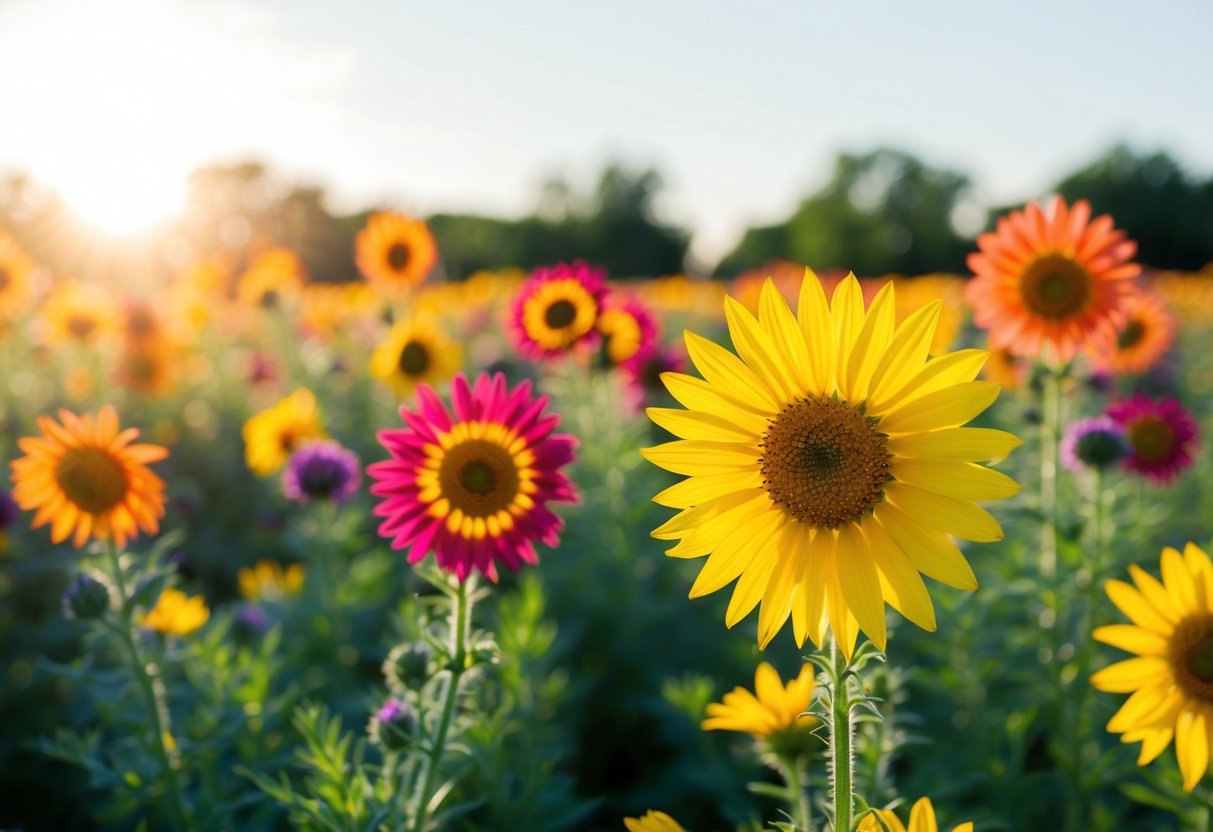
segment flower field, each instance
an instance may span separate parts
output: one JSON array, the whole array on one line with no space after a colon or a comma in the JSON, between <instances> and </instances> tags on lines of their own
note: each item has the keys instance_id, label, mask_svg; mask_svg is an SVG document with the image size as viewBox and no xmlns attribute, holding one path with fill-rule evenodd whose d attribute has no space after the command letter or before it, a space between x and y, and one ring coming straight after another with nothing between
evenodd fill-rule
<instances>
[{"instance_id":1,"label":"flower field","mask_svg":"<svg viewBox=\"0 0 1213 832\"><path fill-rule=\"evenodd\" d=\"M0 489L0 714L0 827L25 829L588 830L1205 830L1213 827L1213 489L1207 444L1213 426L1213 275L1146 270L1113 218L1058 198L1010 212L978 238L965 275L857 277L778 262L729 282L676 276L630 281L583 260L439 281L441 252L425 222L387 211L370 217L348 257L358 282L312 280L292 250L270 246L217 249L153 290L79 282L44 265L0 228L0 454L11 477Z\"/></svg>"}]
</instances>

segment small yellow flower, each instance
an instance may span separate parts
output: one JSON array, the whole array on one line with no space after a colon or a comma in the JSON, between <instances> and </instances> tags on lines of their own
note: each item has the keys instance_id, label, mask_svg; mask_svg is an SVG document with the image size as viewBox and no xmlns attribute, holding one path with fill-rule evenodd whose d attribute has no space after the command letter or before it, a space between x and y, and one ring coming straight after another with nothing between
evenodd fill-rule
<instances>
[{"instance_id":1,"label":"small yellow flower","mask_svg":"<svg viewBox=\"0 0 1213 832\"><path fill-rule=\"evenodd\" d=\"M418 384L425 383L433 386L454 376L462 367L463 353L462 345L449 339L435 321L425 316L412 320L398 322L386 338L375 350L369 363L372 376L391 387L400 398L411 397Z\"/></svg>"},{"instance_id":2,"label":"small yellow flower","mask_svg":"<svg viewBox=\"0 0 1213 832\"><path fill-rule=\"evenodd\" d=\"M707 710L708 718L704 720L701 727L705 730L724 730L748 733L762 739L791 728L813 728L818 719L805 714L813 695L815 676L810 665L803 666L798 676L785 686L773 666L763 661L755 672L755 694L740 686L723 696L723 702L709 704Z\"/></svg>"},{"instance_id":3,"label":"small yellow flower","mask_svg":"<svg viewBox=\"0 0 1213 832\"><path fill-rule=\"evenodd\" d=\"M624 823L628 832L686 832L683 827L667 814L659 811L651 810L639 818L625 818Z\"/></svg>"},{"instance_id":4,"label":"small yellow flower","mask_svg":"<svg viewBox=\"0 0 1213 832\"><path fill-rule=\"evenodd\" d=\"M144 627L164 634L182 636L186 635L198 629L207 622L210 612L201 596L187 596L179 590L169 587L162 592L155 605L139 621Z\"/></svg>"},{"instance_id":5,"label":"small yellow flower","mask_svg":"<svg viewBox=\"0 0 1213 832\"><path fill-rule=\"evenodd\" d=\"M292 563L285 568L277 562L266 560L260 560L253 567L240 569L238 573L238 586L240 594L247 600L275 599L297 594L301 590L304 580L304 569L302 563Z\"/></svg>"},{"instance_id":6,"label":"small yellow flower","mask_svg":"<svg viewBox=\"0 0 1213 832\"><path fill-rule=\"evenodd\" d=\"M938 828L935 813L929 798L922 797L914 805L911 811L908 830L891 810L877 810L864 816L858 827L858 832L938 832ZM972 832L974 827L971 821L953 827L952 832Z\"/></svg>"},{"instance_id":7,"label":"small yellow flower","mask_svg":"<svg viewBox=\"0 0 1213 832\"><path fill-rule=\"evenodd\" d=\"M245 445L246 462L254 474L264 477L272 475L282 467L296 448L306 440L326 438L314 396L308 389L299 389L270 407L256 414L245 423L243 430Z\"/></svg>"}]
</instances>

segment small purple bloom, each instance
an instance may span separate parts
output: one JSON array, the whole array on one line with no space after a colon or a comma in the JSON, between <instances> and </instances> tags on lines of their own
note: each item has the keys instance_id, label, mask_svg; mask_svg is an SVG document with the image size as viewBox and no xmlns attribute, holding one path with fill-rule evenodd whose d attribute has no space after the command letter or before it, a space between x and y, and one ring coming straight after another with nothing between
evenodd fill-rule
<instances>
[{"instance_id":1,"label":"small purple bloom","mask_svg":"<svg viewBox=\"0 0 1213 832\"><path fill-rule=\"evenodd\" d=\"M321 441L304 444L291 456L283 477L283 491L288 498L305 504L313 500L330 500L335 503L346 502L356 495L359 489L361 476L360 464L356 455L335 441Z\"/></svg>"},{"instance_id":2,"label":"small purple bloom","mask_svg":"<svg viewBox=\"0 0 1213 832\"><path fill-rule=\"evenodd\" d=\"M18 519L20 512L18 507L6 489L0 489L0 533L10 526Z\"/></svg>"},{"instance_id":3,"label":"small purple bloom","mask_svg":"<svg viewBox=\"0 0 1213 832\"><path fill-rule=\"evenodd\" d=\"M1106 416L1098 416L1078 421L1070 425L1061 442L1060 451L1063 464L1076 475L1089 470L1104 470L1121 462L1129 451L1123 426Z\"/></svg>"},{"instance_id":4,"label":"small purple bloom","mask_svg":"<svg viewBox=\"0 0 1213 832\"><path fill-rule=\"evenodd\" d=\"M269 616L261 607L253 603L244 603L239 608L235 617L235 623L240 632L251 637L261 636L269 629L270 623Z\"/></svg>"},{"instance_id":5,"label":"small purple bloom","mask_svg":"<svg viewBox=\"0 0 1213 832\"><path fill-rule=\"evenodd\" d=\"M412 705L406 701L393 696L388 698L369 722L368 731L372 741L388 751L399 751L409 746L417 726L417 715Z\"/></svg>"}]
</instances>

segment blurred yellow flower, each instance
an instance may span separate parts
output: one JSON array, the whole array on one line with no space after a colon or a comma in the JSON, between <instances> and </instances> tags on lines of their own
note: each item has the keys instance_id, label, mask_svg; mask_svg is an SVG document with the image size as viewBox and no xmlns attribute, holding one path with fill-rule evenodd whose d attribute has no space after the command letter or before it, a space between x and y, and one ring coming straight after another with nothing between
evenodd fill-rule
<instances>
[{"instance_id":1,"label":"blurred yellow flower","mask_svg":"<svg viewBox=\"0 0 1213 832\"><path fill-rule=\"evenodd\" d=\"M294 450L306 440L326 438L314 395L308 389L299 389L270 407L252 416L243 427L246 464L255 474L263 477L272 475L284 465Z\"/></svg>"},{"instance_id":2,"label":"blurred yellow flower","mask_svg":"<svg viewBox=\"0 0 1213 832\"><path fill-rule=\"evenodd\" d=\"M92 345L112 333L119 326L120 312L116 303L102 291L93 286L72 281L59 284L47 298L42 308L42 315L46 325L46 339L49 344L63 344L73 342Z\"/></svg>"},{"instance_id":3,"label":"blurred yellow flower","mask_svg":"<svg viewBox=\"0 0 1213 832\"><path fill-rule=\"evenodd\" d=\"M1133 623L1101 626L1092 633L1095 639L1136 655L1096 672L1090 682L1099 691L1132 694L1106 726L1110 732L1122 734L1122 743L1143 742L1137 764L1146 766L1174 740L1185 791L1192 791L1205 775L1213 742L1213 567L1205 551L1189 542L1182 555L1171 547L1163 548L1160 559L1162 583L1134 564L1128 568L1136 586L1117 580L1108 581L1105 588L1110 599Z\"/></svg>"},{"instance_id":4,"label":"blurred yellow flower","mask_svg":"<svg viewBox=\"0 0 1213 832\"><path fill-rule=\"evenodd\" d=\"M305 281L304 268L298 257L290 249L274 248L259 254L239 279L236 291L238 301L250 307L272 308L286 302L294 301L301 295Z\"/></svg>"},{"instance_id":5,"label":"blurred yellow flower","mask_svg":"<svg viewBox=\"0 0 1213 832\"><path fill-rule=\"evenodd\" d=\"M370 217L365 228L356 237L356 260L358 268L374 288L383 295L397 298L409 293L425 280L437 260L437 248L432 235L424 222L394 212L379 212Z\"/></svg>"},{"instance_id":6,"label":"blurred yellow flower","mask_svg":"<svg viewBox=\"0 0 1213 832\"><path fill-rule=\"evenodd\" d=\"M912 806L908 829L891 810L876 810L864 816L858 827L858 832L939 832L934 810L930 800L923 796ZM966 822L953 827L952 832L973 832L973 822Z\"/></svg>"},{"instance_id":7,"label":"blurred yellow flower","mask_svg":"<svg viewBox=\"0 0 1213 832\"><path fill-rule=\"evenodd\" d=\"M659 811L651 810L639 818L624 818L624 824L628 832L686 832L683 827L667 814Z\"/></svg>"},{"instance_id":8,"label":"blurred yellow flower","mask_svg":"<svg viewBox=\"0 0 1213 832\"><path fill-rule=\"evenodd\" d=\"M410 397L420 382L433 386L454 376L462 368L463 354L462 345L449 339L432 318L420 317L398 322L372 355L370 362L370 372L375 378L388 385L402 398Z\"/></svg>"},{"instance_id":9,"label":"blurred yellow flower","mask_svg":"<svg viewBox=\"0 0 1213 832\"><path fill-rule=\"evenodd\" d=\"M140 619L141 626L168 635L184 636L202 627L208 621L210 612L202 596L187 596L182 592L174 588L168 588L163 590L155 605Z\"/></svg>"},{"instance_id":10,"label":"blurred yellow flower","mask_svg":"<svg viewBox=\"0 0 1213 832\"><path fill-rule=\"evenodd\" d=\"M724 730L748 733L761 740L794 727L811 729L819 722L815 717L805 714L813 695L815 675L811 665L805 664L796 678L784 685L777 671L768 662L762 662L756 670L754 692L739 686L724 695L722 702L709 704L707 708L707 718L701 724L702 730Z\"/></svg>"},{"instance_id":11,"label":"blurred yellow flower","mask_svg":"<svg viewBox=\"0 0 1213 832\"><path fill-rule=\"evenodd\" d=\"M246 599L252 601L267 599L277 599L296 594L301 590L305 575L303 564L296 562L284 567L275 561L260 560L253 567L240 569L237 576L239 593Z\"/></svg>"},{"instance_id":12,"label":"blurred yellow flower","mask_svg":"<svg viewBox=\"0 0 1213 832\"><path fill-rule=\"evenodd\" d=\"M30 276L36 266L34 262L7 232L0 228L0 318L11 318L17 313L24 310L31 296Z\"/></svg>"},{"instance_id":13,"label":"blurred yellow flower","mask_svg":"<svg viewBox=\"0 0 1213 832\"><path fill-rule=\"evenodd\" d=\"M176 385L180 356L175 344L162 336L129 342L120 356L115 379L126 389L143 396L153 397L166 395L172 392Z\"/></svg>"}]
</instances>

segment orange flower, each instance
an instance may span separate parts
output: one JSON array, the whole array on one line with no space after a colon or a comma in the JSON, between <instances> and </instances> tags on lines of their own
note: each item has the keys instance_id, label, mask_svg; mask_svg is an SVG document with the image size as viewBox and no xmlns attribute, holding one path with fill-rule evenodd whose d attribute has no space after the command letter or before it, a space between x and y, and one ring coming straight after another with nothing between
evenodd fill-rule
<instances>
[{"instance_id":1,"label":"orange flower","mask_svg":"<svg viewBox=\"0 0 1213 832\"><path fill-rule=\"evenodd\" d=\"M1113 333L1103 333L1091 347L1096 368L1114 373L1142 374L1158 363L1170 348L1174 339L1176 327L1175 320L1169 306L1162 296L1154 292L1133 294L1125 303L1125 322Z\"/></svg>"},{"instance_id":2,"label":"orange flower","mask_svg":"<svg viewBox=\"0 0 1213 832\"><path fill-rule=\"evenodd\" d=\"M23 510L37 510L32 528L52 523L51 536L56 544L73 535L73 545L80 549L90 539L114 539L120 547L140 531L154 535L164 511L164 484L146 465L167 458L167 450L151 444L131 444L140 432L132 427L120 432L117 412L107 404L96 414L77 415L67 410L60 410L60 423L47 416L37 420L43 436L21 438L18 443L25 456L11 463L14 485L13 498Z\"/></svg>"},{"instance_id":3,"label":"orange flower","mask_svg":"<svg viewBox=\"0 0 1213 832\"><path fill-rule=\"evenodd\" d=\"M29 300L31 292L30 279L36 264L7 233L0 227L0 318L12 318L19 312L23 311Z\"/></svg>"},{"instance_id":4,"label":"orange flower","mask_svg":"<svg viewBox=\"0 0 1213 832\"><path fill-rule=\"evenodd\" d=\"M1090 204L1082 199L1069 209L1059 196L1043 210L1034 203L999 220L996 232L982 234L977 241L980 251L969 255L968 266L976 275L966 288L966 299L974 306L974 323L989 330L990 345L1028 357L1041 357L1048 346L1051 360L1065 362L1100 332L1114 332L1124 319L1123 307L1141 267L1129 261L1136 252L1136 243L1114 228L1112 218L1106 214L1090 222Z\"/></svg>"},{"instance_id":5,"label":"orange flower","mask_svg":"<svg viewBox=\"0 0 1213 832\"><path fill-rule=\"evenodd\" d=\"M72 281L59 284L47 298L42 309L42 314L47 328L46 337L49 344L56 345L75 342L89 346L106 338L117 329L122 314L116 303L101 290L91 285Z\"/></svg>"},{"instance_id":6,"label":"orange flower","mask_svg":"<svg viewBox=\"0 0 1213 832\"><path fill-rule=\"evenodd\" d=\"M305 281L305 269L298 257L290 249L274 248L259 254L240 278L236 287L237 300L250 307L272 308L286 301L293 302L301 295Z\"/></svg>"},{"instance_id":7,"label":"orange flower","mask_svg":"<svg viewBox=\"0 0 1213 832\"><path fill-rule=\"evenodd\" d=\"M366 278L381 293L390 297L398 297L408 293L428 277L437 259L437 249L434 239L425 223L397 213L382 212L371 215L365 228L358 233L356 239L356 261L359 269Z\"/></svg>"}]
</instances>

